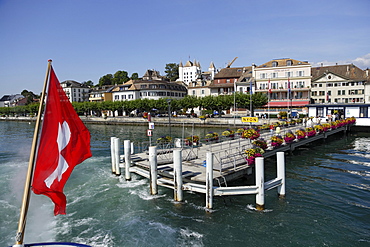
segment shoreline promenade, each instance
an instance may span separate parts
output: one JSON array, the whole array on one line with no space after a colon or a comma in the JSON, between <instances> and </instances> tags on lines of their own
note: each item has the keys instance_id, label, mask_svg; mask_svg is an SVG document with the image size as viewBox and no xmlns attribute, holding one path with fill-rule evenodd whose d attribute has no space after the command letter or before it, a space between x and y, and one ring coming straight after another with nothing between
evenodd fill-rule
<instances>
[{"instance_id":1,"label":"shoreline promenade","mask_svg":"<svg viewBox=\"0 0 370 247\"><path fill-rule=\"evenodd\" d=\"M170 123L172 127L173 126L185 126L206 127L217 127L224 128L241 127L245 127L254 126L279 122L284 120L273 118L268 119L258 118L258 122L251 123L247 122L242 122L240 117L233 118L228 116L209 118L203 120L199 118L191 118L185 117L179 116L181 117L172 117L169 121L168 117L151 117L151 123L153 123L157 126L169 126ZM141 117L124 117L120 116L116 117L109 117L105 118L103 117L79 116L84 123L91 124L116 125L140 125L147 126L149 122L148 119ZM21 116L17 117L0 117L0 121L19 121L32 122L36 121L36 117L26 117ZM364 124L366 125L356 123L352 126L352 130L357 131L369 131L370 125Z\"/></svg>"},{"instance_id":2,"label":"shoreline promenade","mask_svg":"<svg viewBox=\"0 0 370 247\"><path fill-rule=\"evenodd\" d=\"M181 126L183 125L192 126L193 124L197 127L216 127L218 126L223 127L227 126L231 127L235 125L236 126L247 126L251 124L245 123L241 121L241 117L222 117L206 118L204 121L199 118L191 118L185 117L179 116L181 117L172 117L169 121L169 117L152 117L150 121L156 125L167 126L170 122L171 126ZM141 117L124 117L120 116L116 117L90 117L80 116L81 120L86 123L100 124L111 125L148 125L148 119ZM0 121L24 121L31 122L36 121L36 117L0 117ZM258 123L252 123L252 125L261 125L265 123L268 123L268 119L262 119L260 117ZM278 119L270 119L270 122L274 122L279 121Z\"/></svg>"}]
</instances>

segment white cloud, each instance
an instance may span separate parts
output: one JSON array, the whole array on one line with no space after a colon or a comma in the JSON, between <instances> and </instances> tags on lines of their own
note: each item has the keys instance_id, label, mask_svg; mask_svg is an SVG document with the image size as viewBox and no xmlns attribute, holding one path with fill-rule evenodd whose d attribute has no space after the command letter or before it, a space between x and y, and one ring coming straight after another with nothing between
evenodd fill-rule
<instances>
[{"instance_id":1,"label":"white cloud","mask_svg":"<svg viewBox=\"0 0 370 247\"><path fill-rule=\"evenodd\" d=\"M337 65L349 64L353 63L356 66L362 69L370 68L370 53L366 54L366 55L352 59L344 60L336 62L327 61L327 60L319 62L315 62L311 63L312 67L317 67L321 66L322 63L324 67L325 66L329 66L339 64Z\"/></svg>"},{"instance_id":2,"label":"white cloud","mask_svg":"<svg viewBox=\"0 0 370 247\"><path fill-rule=\"evenodd\" d=\"M359 58L354 59L352 63L357 66L363 69L370 68L370 53L367 54L361 57L357 57Z\"/></svg>"}]
</instances>

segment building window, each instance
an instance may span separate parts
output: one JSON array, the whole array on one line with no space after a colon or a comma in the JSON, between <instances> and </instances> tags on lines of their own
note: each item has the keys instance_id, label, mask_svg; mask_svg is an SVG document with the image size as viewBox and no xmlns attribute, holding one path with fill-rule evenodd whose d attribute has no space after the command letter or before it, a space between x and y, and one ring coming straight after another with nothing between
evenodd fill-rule
<instances>
[{"instance_id":1,"label":"building window","mask_svg":"<svg viewBox=\"0 0 370 247\"><path fill-rule=\"evenodd\" d=\"M272 73L272 78L277 78L278 76L276 72Z\"/></svg>"},{"instance_id":2,"label":"building window","mask_svg":"<svg viewBox=\"0 0 370 247\"><path fill-rule=\"evenodd\" d=\"M203 95L205 94L205 90L203 88L201 91L202 96Z\"/></svg>"},{"instance_id":3,"label":"building window","mask_svg":"<svg viewBox=\"0 0 370 247\"><path fill-rule=\"evenodd\" d=\"M324 116L324 108L322 107L317 107L317 114L315 115L320 116Z\"/></svg>"},{"instance_id":4,"label":"building window","mask_svg":"<svg viewBox=\"0 0 370 247\"><path fill-rule=\"evenodd\" d=\"M292 60L287 60L286 63L287 66L292 66Z\"/></svg>"},{"instance_id":5,"label":"building window","mask_svg":"<svg viewBox=\"0 0 370 247\"><path fill-rule=\"evenodd\" d=\"M297 76L299 77L303 77L304 75L304 71L297 71Z\"/></svg>"},{"instance_id":6,"label":"building window","mask_svg":"<svg viewBox=\"0 0 370 247\"><path fill-rule=\"evenodd\" d=\"M272 63L272 67L277 67L278 66L278 62L274 61Z\"/></svg>"},{"instance_id":7,"label":"building window","mask_svg":"<svg viewBox=\"0 0 370 247\"><path fill-rule=\"evenodd\" d=\"M194 90L192 90L192 95L196 95L196 91Z\"/></svg>"},{"instance_id":8,"label":"building window","mask_svg":"<svg viewBox=\"0 0 370 247\"><path fill-rule=\"evenodd\" d=\"M289 77L287 78L292 77L292 72L286 72L286 77Z\"/></svg>"}]
</instances>

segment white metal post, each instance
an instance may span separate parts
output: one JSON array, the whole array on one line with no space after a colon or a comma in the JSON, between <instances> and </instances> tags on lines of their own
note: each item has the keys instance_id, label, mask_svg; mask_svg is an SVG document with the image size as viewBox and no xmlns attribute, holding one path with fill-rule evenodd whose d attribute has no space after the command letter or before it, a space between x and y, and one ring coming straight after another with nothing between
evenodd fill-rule
<instances>
[{"instance_id":1,"label":"white metal post","mask_svg":"<svg viewBox=\"0 0 370 247\"><path fill-rule=\"evenodd\" d=\"M212 209L213 205L213 170L214 154L210 152L207 152L206 157L206 208L211 209Z\"/></svg>"},{"instance_id":2,"label":"white metal post","mask_svg":"<svg viewBox=\"0 0 370 247\"><path fill-rule=\"evenodd\" d=\"M135 153L134 146L134 142L131 142L131 154L134 154Z\"/></svg>"},{"instance_id":3,"label":"white metal post","mask_svg":"<svg viewBox=\"0 0 370 247\"><path fill-rule=\"evenodd\" d=\"M130 152L131 147L130 140L124 140L124 148L125 166L125 178L127 181L131 180L130 168L131 164L131 150Z\"/></svg>"},{"instance_id":4,"label":"white metal post","mask_svg":"<svg viewBox=\"0 0 370 247\"><path fill-rule=\"evenodd\" d=\"M115 173L118 177L119 176L121 175L121 171L119 166L120 160L120 140L119 138L115 138L114 141L115 163Z\"/></svg>"},{"instance_id":5,"label":"white metal post","mask_svg":"<svg viewBox=\"0 0 370 247\"><path fill-rule=\"evenodd\" d=\"M284 197L285 195L285 156L284 152L277 152L277 178L280 179L281 179L281 185L278 186L278 193L279 197Z\"/></svg>"},{"instance_id":6,"label":"white metal post","mask_svg":"<svg viewBox=\"0 0 370 247\"><path fill-rule=\"evenodd\" d=\"M255 177L256 182L256 186L259 188L257 189L258 193L256 195L256 209L259 210L263 210L264 208L264 164L264 158L262 157L256 157L255 160L255 173L256 179Z\"/></svg>"},{"instance_id":7,"label":"white metal post","mask_svg":"<svg viewBox=\"0 0 370 247\"><path fill-rule=\"evenodd\" d=\"M174 149L173 151L174 171L174 200L177 201L182 201L183 199L183 194L182 187L183 183L182 178L182 150L180 149Z\"/></svg>"},{"instance_id":8,"label":"white metal post","mask_svg":"<svg viewBox=\"0 0 370 247\"><path fill-rule=\"evenodd\" d=\"M114 139L117 137L111 137L111 161L112 169L112 173L115 174L115 152L114 143Z\"/></svg>"},{"instance_id":9,"label":"white metal post","mask_svg":"<svg viewBox=\"0 0 370 247\"><path fill-rule=\"evenodd\" d=\"M157 147L155 146L150 146L149 149L149 156L150 174L150 191L151 195L155 195L158 194L157 181Z\"/></svg>"}]
</instances>

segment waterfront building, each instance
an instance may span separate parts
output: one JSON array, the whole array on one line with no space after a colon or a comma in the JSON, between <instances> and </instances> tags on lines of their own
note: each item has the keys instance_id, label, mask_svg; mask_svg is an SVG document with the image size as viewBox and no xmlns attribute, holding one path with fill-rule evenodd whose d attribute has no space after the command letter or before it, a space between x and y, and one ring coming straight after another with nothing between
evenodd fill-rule
<instances>
[{"instance_id":1,"label":"waterfront building","mask_svg":"<svg viewBox=\"0 0 370 247\"><path fill-rule=\"evenodd\" d=\"M111 91L114 86L112 85L105 85L101 87L102 88L97 87L91 90L91 91L89 94L89 101L92 102L99 102L108 101L112 101L112 95Z\"/></svg>"},{"instance_id":2,"label":"waterfront building","mask_svg":"<svg viewBox=\"0 0 370 247\"><path fill-rule=\"evenodd\" d=\"M356 126L365 126L370 127L370 104L360 103L319 103L317 104L311 104L307 105L308 111L308 117L318 117L321 119L321 123L332 120L343 119L351 117L356 117Z\"/></svg>"},{"instance_id":3,"label":"waterfront building","mask_svg":"<svg viewBox=\"0 0 370 247\"><path fill-rule=\"evenodd\" d=\"M364 71L352 64L345 65L324 66L312 68L311 72L312 76L311 102L316 104L321 103L336 103L341 104L354 103L359 104L370 103L370 82L368 72L368 70Z\"/></svg>"},{"instance_id":4,"label":"waterfront building","mask_svg":"<svg viewBox=\"0 0 370 247\"><path fill-rule=\"evenodd\" d=\"M142 80L150 81L153 80L167 81L169 80L165 77L160 75L160 72L155 70L148 69L145 73L143 77L142 76Z\"/></svg>"},{"instance_id":5,"label":"waterfront building","mask_svg":"<svg viewBox=\"0 0 370 247\"><path fill-rule=\"evenodd\" d=\"M198 80L189 84L188 89L188 95L199 97L203 97L207 96L211 94L211 90L210 87L209 87L212 82L211 80Z\"/></svg>"},{"instance_id":6,"label":"waterfront building","mask_svg":"<svg viewBox=\"0 0 370 247\"><path fill-rule=\"evenodd\" d=\"M180 61L179 68L179 77L177 81L183 82L188 86L193 86L191 85L193 82L197 82L201 84L200 82L205 81L213 80L215 75L217 71L213 62L212 61L207 71L202 72L200 63L195 60L193 61L195 62L187 61L185 65L185 67ZM191 94L190 91L189 94Z\"/></svg>"},{"instance_id":7,"label":"waterfront building","mask_svg":"<svg viewBox=\"0 0 370 247\"><path fill-rule=\"evenodd\" d=\"M237 67L233 68L228 67L221 69L214 77L214 78L213 82L209 85L211 95L215 96L222 95L229 95L233 94L236 88L236 84L239 79L242 75L245 70L246 70L245 67Z\"/></svg>"},{"instance_id":8,"label":"waterfront building","mask_svg":"<svg viewBox=\"0 0 370 247\"><path fill-rule=\"evenodd\" d=\"M179 65L179 79L176 81L181 81L188 85L192 82L197 80L201 75L201 68L200 63L195 60L193 61L195 62L187 61L184 67L181 61Z\"/></svg>"},{"instance_id":9,"label":"waterfront building","mask_svg":"<svg viewBox=\"0 0 370 247\"><path fill-rule=\"evenodd\" d=\"M13 107L19 104L17 103L20 102L25 97L20 94L16 94L14 95L5 95L1 97L0 102L0 107Z\"/></svg>"},{"instance_id":10,"label":"waterfront building","mask_svg":"<svg viewBox=\"0 0 370 247\"><path fill-rule=\"evenodd\" d=\"M187 95L187 88L183 83L178 81L172 82L165 80L164 77L160 77L159 72L155 72L152 70L148 70L144 75L142 80L131 80L121 85L117 85L113 87L110 91L112 94L112 101L119 101L141 99L155 99L166 98L181 99Z\"/></svg>"},{"instance_id":11,"label":"waterfront building","mask_svg":"<svg viewBox=\"0 0 370 247\"><path fill-rule=\"evenodd\" d=\"M249 94L251 92L250 90L252 89L252 94L254 90L255 80L253 76L252 66L247 66L249 67L243 67L242 75L239 78L236 82L236 87L235 85L236 91L236 92Z\"/></svg>"},{"instance_id":12,"label":"waterfront building","mask_svg":"<svg viewBox=\"0 0 370 247\"><path fill-rule=\"evenodd\" d=\"M311 65L306 61L301 61L289 58L283 58L279 59L274 59L259 66L253 65L253 75L255 79L256 87L255 92L259 92L266 93L269 97L269 102L262 111L270 110L271 113L277 113L281 111L294 112L302 113L302 111L305 105L310 103Z\"/></svg>"},{"instance_id":13,"label":"waterfront building","mask_svg":"<svg viewBox=\"0 0 370 247\"><path fill-rule=\"evenodd\" d=\"M60 83L60 84L70 101L71 102L79 102L88 101L89 97L89 94L91 90L89 87L82 84L78 82L71 80L67 80Z\"/></svg>"}]
</instances>

